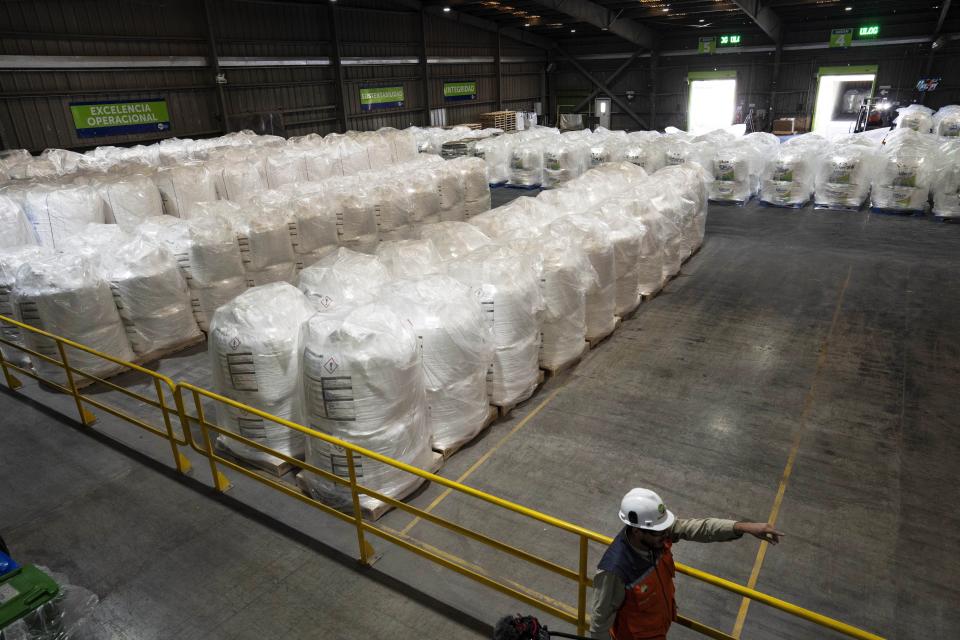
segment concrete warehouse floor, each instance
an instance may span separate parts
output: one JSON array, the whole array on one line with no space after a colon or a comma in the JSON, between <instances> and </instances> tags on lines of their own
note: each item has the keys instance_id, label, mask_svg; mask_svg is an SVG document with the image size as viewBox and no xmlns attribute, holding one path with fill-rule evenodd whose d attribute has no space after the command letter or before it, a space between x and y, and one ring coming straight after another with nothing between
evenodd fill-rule
<instances>
[{"instance_id":1,"label":"concrete warehouse floor","mask_svg":"<svg viewBox=\"0 0 960 640\"><path fill-rule=\"evenodd\" d=\"M443 475L604 533L616 533L618 498L633 485L653 487L682 516L712 515L759 520L773 517L789 537L760 557L756 539L720 545L679 544L677 560L892 638L946 638L960 627L960 520L952 506L960 502L956 473L960 419L960 226L874 214L765 209L752 204L744 208L711 207L706 244L660 296L648 302L577 368L550 381L534 398L446 463ZM235 473L231 490L222 496L210 490L209 471L198 455L188 478L171 471L167 443L101 413L95 430L75 427L73 401L28 385L18 394L0 391L0 532L19 558L61 571L102 598L93 622L105 638L481 638L501 614L530 609L376 538L372 541L381 557L371 569L357 566L354 530ZM412 503L574 568L577 540L430 485ZM573 585L394 511L379 521L567 606L577 602ZM742 611L740 599L678 575L680 611L730 633ZM838 636L753 603L746 612L743 638L821 638ZM160 369L171 376L206 383L206 356L198 350L162 361ZM702 638L676 626L671 638ZM519 193L497 189L494 204ZM591 547L591 568L603 550Z\"/></svg>"}]
</instances>

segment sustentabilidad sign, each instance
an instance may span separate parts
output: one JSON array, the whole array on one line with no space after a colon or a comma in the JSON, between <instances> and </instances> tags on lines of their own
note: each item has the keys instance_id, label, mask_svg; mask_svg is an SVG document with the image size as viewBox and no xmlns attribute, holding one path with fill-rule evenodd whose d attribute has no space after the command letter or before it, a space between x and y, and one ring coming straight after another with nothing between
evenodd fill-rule
<instances>
[{"instance_id":1,"label":"sustentabilidad sign","mask_svg":"<svg viewBox=\"0 0 960 640\"><path fill-rule=\"evenodd\" d=\"M78 137L90 137L162 132L170 129L170 123L167 104L163 98L136 101L128 100L71 103L70 108Z\"/></svg>"},{"instance_id":2,"label":"sustentabilidad sign","mask_svg":"<svg viewBox=\"0 0 960 640\"><path fill-rule=\"evenodd\" d=\"M475 100L477 97L477 85L476 81L457 81L453 82L444 82L443 86L444 98L445 101L452 101Z\"/></svg>"},{"instance_id":3,"label":"sustentabilidad sign","mask_svg":"<svg viewBox=\"0 0 960 640\"><path fill-rule=\"evenodd\" d=\"M360 94L360 104L361 110L367 111L380 108L394 108L403 107L405 98L403 86L368 86L359 88Z\"/></svg>"}]
</instances>

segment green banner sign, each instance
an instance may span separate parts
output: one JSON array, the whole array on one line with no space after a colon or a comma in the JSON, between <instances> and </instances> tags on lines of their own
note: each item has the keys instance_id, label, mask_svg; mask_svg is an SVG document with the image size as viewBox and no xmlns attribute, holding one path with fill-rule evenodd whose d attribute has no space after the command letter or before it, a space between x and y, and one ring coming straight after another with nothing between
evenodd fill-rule
<instances>
[{"instance_id":1,"label":"green banner sign","mask_svg":"<svg viewBox=\"0 0 960 640\"><path fill-rule=\"evenodd\" d=\"M405 95L403 86L367 86L359 88L360 94L360 106L362 111L368 111L373 109L392 108L398 108L404 106Z\"/></svg>"},{"instance_id":2,"label":"green banner sign","mask_svg":"<svg viewBox=\"0 0 960 640\"><path fill-rule=\"evenodd\" d=\"M723 47L734 46L740 46L742 41L742 36L739 34L728 34L719 36L719 46Z\"/></svg>"},{"instance_id":3,"label":"green banner sign","mask_svg":"<svg viewBox=\"0 0 960 640\"><path fill-rule=\"evenodd\" d=\"M83 102L70 104L71 113L78 137L90 137L162 132L170 129L170 123L167 104L163 98L138 101L123 100L100 102Z\"/></svg>"},{"instance_id":4,"label":"green banner sign","mask_svg":"<svg viewBox=\"0 0 960 640\"><path fill-rule=\"evenodd\" d=\"M847 47L851 46L853 39L853 28L845 28L843 29L833 29L830 36L829 47L833 48L836 47Z\"/></svg>"},{"instance_id":5,"label":"green banner sign","mask_svg":"<svg viewBox=\"0 0 960 640\"><path fill-rule=\"evenodd\" d=\"M452 81L443 83L443 93L445 101L460 101L475 100L477 97L477 85L476 81Z\"/></svg>"},{"instance_id":6,"label":"green banner sign","mask_svg":"<svg viewBox=\"0 0 960 640\"><path fill-rule=\"evenodd\" d=\"M713 54L716 50L716 37L700 37L698 43L698 52L705 54Z\"/></svg>"}]
</instances>

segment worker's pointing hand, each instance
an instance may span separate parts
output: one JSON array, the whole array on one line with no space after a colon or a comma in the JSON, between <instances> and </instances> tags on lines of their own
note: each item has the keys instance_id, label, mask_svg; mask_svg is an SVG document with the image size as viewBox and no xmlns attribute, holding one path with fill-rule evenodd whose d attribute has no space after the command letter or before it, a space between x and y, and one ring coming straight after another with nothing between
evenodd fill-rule
<instances>
[{"instance_id":1,"label":"worker's pointing hand","mask_svg":"<svg viewBox=\"0 0 960 640\"><path fill-rule=\"evenodd\" d=\"M739 522L734 525L735 532L746 533L775 545L779 543L781 537L785 534L776 530L773 526L767 523Z\"/></svg>"}]
</instances>

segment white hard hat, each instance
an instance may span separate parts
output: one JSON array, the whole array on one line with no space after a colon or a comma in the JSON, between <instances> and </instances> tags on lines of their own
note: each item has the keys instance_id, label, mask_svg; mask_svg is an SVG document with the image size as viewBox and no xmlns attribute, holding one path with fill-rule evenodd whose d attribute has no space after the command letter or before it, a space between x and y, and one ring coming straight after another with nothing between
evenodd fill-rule
<instances>
[{"instance_id":1,"label":"white hard hat","mask_svg":"<svg viewBox=\"0 0 960 640\"><path fill-rule=\"evenodd\" d=\"M634 488L623 497L620 508L619 517L628 526L655 531L663 531L672 526L675 520L675 515L667 509L658 494L650 490L642 488Z\"/></svg>"}]
</instances>

